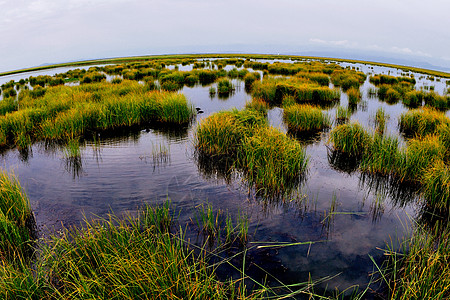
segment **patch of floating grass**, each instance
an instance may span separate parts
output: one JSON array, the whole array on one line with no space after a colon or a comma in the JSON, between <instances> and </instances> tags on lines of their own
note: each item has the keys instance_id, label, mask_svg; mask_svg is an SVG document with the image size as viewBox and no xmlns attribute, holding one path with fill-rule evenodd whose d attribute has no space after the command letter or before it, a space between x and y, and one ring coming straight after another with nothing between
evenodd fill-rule
<instances>
[{"instance_id":1,"label":"patch of floating grass","mask_svg":"<svg viewBox=\"0 0 450 300\"><path fill-rule=\"evenodd\" d=\"M291 105L291 106L284 108L283 116L284 120L287 124L290 131L297 134L318 131L322 130L330 126L331 122L330 117L319 108L308 105Z\"/></svg>"},{"instance_id":2,"label":"patch of floating grass","mask_svg":"<svg viewBox=\"0 0 450 300\"><path fill-rule=\"evenodd\" d=\"M335 89L330 89L329 87L317 86L309 84L302 82L298 82L294 80L288 81L281 81L276 84L275 99L277 103L281 103L282 99L287 96L293 96L297 103L329 103L339 99L340 98L340 94L339 90Z\"/></svg>"},{"instance_id":3,"label":"patch of floating grass","mask_svg":"<svg viewBox=\"0 0 450 300\"><path fill-rule=\"evenodd\" d=\"M217 93L220 95L227 95L231 94L234 90L234 87L229 79L223 78L224 79L220 79L217 84Z\"/></svg>"},{"instance_id":4,"label":"patch of floating grass","mask_svg":"<svg viewBox=\"0 0 450 300\"><path fill-rule=\"evenodd\" d=\"M195 145L200 156L205 154L212 157L234 158L234 169L244 173L247 181L263 194L272 193L281 194L297 184L306 170L307 159L299 142L292 139L275 129L268 126L264 117L260 113L253 110L233 110L217 113L212 115L199 124L195 137Z\"/></svg>"},{"instance_id":5,"label":"patch of floating grass","mask_svg":"<svg viewBox=\"0 0 450 300\"><path fill-rule=\"evenodd\" d=\"M360 169L364 172L381 175L383 176L390 175L397 167L401 158L399 151L399 144L398 139L394 137L386 136L374 135L369 147L363 157L360 164Z\"/></svg>"},{"instance_id":6,"label":"patch of floating grass","mask_svg":"<svg viewBox=\"0 0 450 300\"><path fill-rule=\"evenodd\" d=\"M407 181L420 183L425 172L436 159L443 160L446 150L437 136L433 135L434 136L426 136L422 138L414 138L409 140L406 148L401 154L401 160L398 165L395 172L401 181Z\"/></svg>"}]
</instances>

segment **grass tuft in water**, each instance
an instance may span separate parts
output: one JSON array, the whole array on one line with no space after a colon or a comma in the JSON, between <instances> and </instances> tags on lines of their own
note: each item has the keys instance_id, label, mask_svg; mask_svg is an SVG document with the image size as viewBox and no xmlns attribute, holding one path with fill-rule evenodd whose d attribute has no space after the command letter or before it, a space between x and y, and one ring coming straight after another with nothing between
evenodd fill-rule
<instances>
[{"instance_id":1,"label":"grass tuft in water","mask_svg":"<svg viewBox=\"0 0 450 300\"><path fill-rule=\"evenodd\" d=\"M371 137L359 123L352 123L348 124L344 124L336 126L330 133L330 137L329 141L333 146L337 150L352 156L361 156L370 147L371 141Z\"/></svg>"},{"instance_id":2,"label":"grass tuft in water","mask_svg":"<svg viewBox=\"0 0 450 300\"><path fill-rule=\"evenodd\" d=\"M377 109L374 120L376 132L383 136L384 132L386 125L386 121L389 117L386 113L382 107L381 107Z\"/></svg>"},{"instance_id":3,"label":"grass tuft in water","mask_svg":"<svg viewBox=\"0 0 450 300\"><path fill-rule=\"evenodd\" d=\"M400 131L408 137L415 136L424 136L428 134L433 134L441 124L446 124L446 125L450 124L450 119L443 114L443 113L436 110L424 108L424 109L411 110L405 113L401 114L399 122Z\"/></svg>"},{"instance_id":4,"label":"grass tuft in water","mask_svg":"<svg viewBox=\"0 0 450 300\"><path fill-rule=\"evenodd\" d=\"M330 126L331 122L330 117L319 108L308 105L291 105L291 106L284 108L283 116L284 120L287 124L290 132L297 134L319 131Z\"/></svg>"}]
</instances>

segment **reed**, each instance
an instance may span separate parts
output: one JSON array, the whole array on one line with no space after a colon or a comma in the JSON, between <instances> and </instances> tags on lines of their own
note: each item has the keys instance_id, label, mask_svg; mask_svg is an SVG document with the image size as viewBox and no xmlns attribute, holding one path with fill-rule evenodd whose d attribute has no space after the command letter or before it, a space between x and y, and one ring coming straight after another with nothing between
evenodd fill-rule
<instances>
[{"instance_id":1,"label":"reed","mask_svg":"<svg viewBox=\"0 0 450 300\"><path fill-rule=\"evenodd\" d=\"M287 124L290 131L297 134L318 131L323 130L331 125L331 120L329 116L320 109L309 105L294 105L284 108L283 116L284 120Z\"/></svg>"},{"instance_id":2,"label":"reed","mask_svg":"<svg viewBox=\"0 0 450 300\"><path fill-rule=\"evenodd\" d=\"M344 124L336 126L330 133L329 142L333 145L334 149L347 154L353 156L359 157L363 155L371 145L371 138L370 136L359 123L351 123L349 124Z\"/></svg>"}]
</instances>

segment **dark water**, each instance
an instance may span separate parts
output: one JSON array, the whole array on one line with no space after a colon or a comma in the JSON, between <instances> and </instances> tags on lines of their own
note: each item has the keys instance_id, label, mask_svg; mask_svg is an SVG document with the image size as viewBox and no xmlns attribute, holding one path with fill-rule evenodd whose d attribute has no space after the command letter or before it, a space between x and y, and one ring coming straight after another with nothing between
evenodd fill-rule
<instances>
[{"instance_id":1,"label":"dark water","mask_svg":"<svg viewBox=\"0 0 450 300\"><path fill-rule=\"evenodd\" d=\"M230 181L197 162L193 146L193 133L198 122L214 112L235 107L242 109L251 96L246 93L242 81L232 80L238 88L231 97L224 99L209 96L209 86L185 87L182 91L193 104L203 110L191 126L177 131L161 128L139 128L111 136L101 134L96 142L86 141L79 161L68 161L60 148L37 143L27 154L12 150L2 153L1 164L3 168L14 171L28 194L42 235L73 225L79 225L83 220L97 216L104 217L109 213L135 213L144 203L161 204L170 199L180 213L179 223L184 224L193 218L196 207L209 202L215 210L227 211L235 218L240 212L248 215L252 246L259 242L314 242L303 245L258 249L254 248L249 254L248 262L260 265L284 283L306 282L310 274L313 280L328 276L339 275L327 282L330 289L338 288L342 290L351 285L367 285L373 266L370 256L381 262L383 252L378 248L385 248L387 243L395 244L409 232L408 225L418 213L416 201L408 192L396 191L387 185L376 186L370 179L363 180L360 173L351 170L343 171L339 164L332 165L329 161L330 151L327 146L328 132L323 132L313 140L306 143L306 151L310 157L309 170L305 182L291 198L277 201L270 201L258 198L239 178ZM372 86L367 80L362 89L363 99L350 119L357 120L368 128L374 128L373 117L378 107L383 106L390 117L387 126L386 134L399 135L397 127L397 117L406 110L401 104L389 105L367 96L367 89ZM270 124L286 132L282 119L282 109L274 108L269 113ZM395 74L399 70L359 65L363 71ZM162 158L153 156L160 149L168 149L168 154ZM341 105L347 106L347 96L342 94ZM330 108L328 113L334 118L335 108ZM327 218L334 204L335 213ZM417 84L429 84L422 81Z\"/></svg>"}]
</instances>

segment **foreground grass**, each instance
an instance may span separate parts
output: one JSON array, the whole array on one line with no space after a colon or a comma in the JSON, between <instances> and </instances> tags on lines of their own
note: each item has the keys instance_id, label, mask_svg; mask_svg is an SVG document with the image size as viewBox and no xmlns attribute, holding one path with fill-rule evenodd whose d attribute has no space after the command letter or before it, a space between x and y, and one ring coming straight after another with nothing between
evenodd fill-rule
<instances>
[{"instance_id":1,"label":"foreground grass","mask_svg":"<svg viewBox=\"0 0 450 300\"><path fill-rule=\"evenodd\" d=\"M41 240L33 258L16 251L13 256L5 256L2 248L0 258L0 299L274 299L287 298L302 294L310 298L325 299L313 293L314 282L303 283L286 286L279 282L279 286L271 288L245 275L245 260L248 238L248 218L240 214L235 226L228 214L223 228L219 221L219 211L216 215L210 206L199 211L197 222L200 231L217 240L223 239L221 246L239 245L242 251L232 256L231 260L240 254L243 258L242 266L236 266L227 259L222 258L210 265L208 257L222 257L223 253L206 252L206 244L200 247L187 243L182 227L175 231L176 221L170 204L168 200L164 205L154 208L146 206L135 216L118 217L111 214L108 219L92 220L77 228L65 229L57 235ZM3 207L9 207L8 211L15 210L15 221L20 221L21 217L30 213L30 209L26 197L15 178L4 173L1 182L2 192L15 201L4 201L5 195L2 195ZM236 280L219 281L215 275L215 270L222 264L229 264L243 275ZM10 242L18 246L23 240L14 240ZM253 287L249 290L246 286L246 282L251 282ZM29 236L27 241L32 243L33 237ZM11 186L19 195L9 190ZM5 241L5 236L1 235L1 242Z\"/></svg>"},{"instance_id":2,"label":"foreground grass","mask_svg":"<svg viewBox=\"0 0 450 300\"><path fill-rule=\"evenodd\" d=\"M387 287L387 298L407 300L414 299L448 299L450 295L450 246L448 237L450 233L448 227L442 231L441 224L430 231L422 227L418 226L411 238L406 240L403 244L402 253L397 252L389 248L384 251L388 258L383 266L378 267L382 279Z\"/></svg>"}]
</instances>

